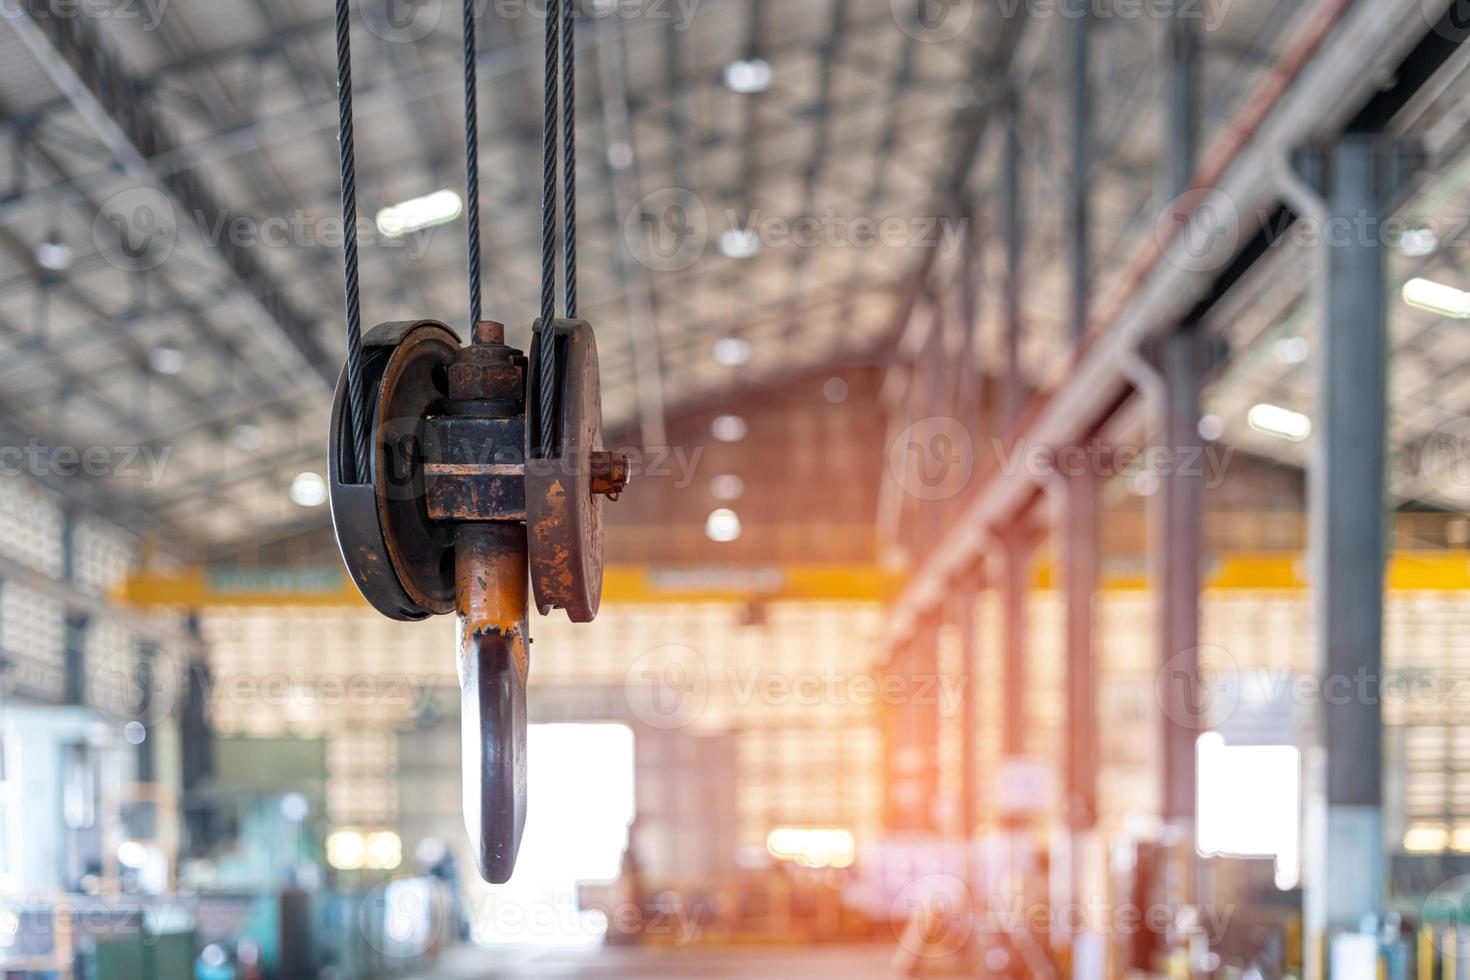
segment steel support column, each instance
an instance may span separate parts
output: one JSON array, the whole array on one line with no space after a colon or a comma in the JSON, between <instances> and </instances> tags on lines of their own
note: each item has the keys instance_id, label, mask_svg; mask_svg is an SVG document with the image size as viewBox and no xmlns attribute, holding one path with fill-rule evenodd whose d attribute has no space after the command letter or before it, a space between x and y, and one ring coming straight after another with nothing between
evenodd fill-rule
<instances>
[{"instance_id":1,"label":"steel support column","mask_svg":"<svg viewBox=\"0 0 1470 980\"><path fill-rule=\"evenodd\" d=\"M935 802L937 789L938 711L928 712L915 698L906 698L890 706L891 718L889 756L888 829L902 833L927 833L935 830ZM913 636L896 648L888 666L889 674L901 679L910 691L916 689L916 679L937 660L937 625L929 618L918 625Z\"/></svg>"},{"instance_id":2,"label":"steel support column","mask_svg":"<svg viewBox=\"0 0 1470 980\"><path fill-rule=\"evenodd\" d=\"M188 633L197 643L199 652L190 657L187 668L186 689L179 720L182 745L181 771L182 787L186 794L199 790L214 774L213 746L214 742L209 696L212 685L211 674L207 658L203 653L204 645L202 630L198 612L189 613L185 626Z\"/></svg>"},{"instance_id":3,"label":"steel support column","mask_svg":"<svg viewBox=\"0 0 1470 980\"><path fill-rule=\"evenodd\" d=\"M1096 677L1093 611L1100 570L1099 476L1085 468L1066 477L1062 539L1063 582L1065 591L1066 681L1065 811L1067 828L1075 835L1091 829L1096 821ZM1093 10L1088 0L1076 0L1073 12L1073 169L1072 180L1071 325L1074 341L1080 344L1087 332L1091 305L1089 224L1090 220L1091 103L1090 76ZM1075 874L1071 886L1077 887Z\"/></svg>"},{"instance_id":4,"label":"steel support column","mask_svg":"<svg viewBox=\"0 0 1470 980\"><path fill-rule=\"evenodd\" d=\"M86 641L91 617L77 610L70 610L65 614L63 642L64 686L63 703L74 706L87 704ZM71 507L63 509L61 530L62 576L65 582L74 583L76 575L76 532L77 516Z\"/></svg>"},{"instance_id":5,"label":"steel support column","mask_svg":"<svg viewBox=\"0 0 1470 980\"><path fill-rule=\"evenodd\" d=\"M1014 782L1025 768L1026 749L1028 677L1026 668L1028 615L1036 535L1024 517L997 535L1004 565L1001 583L1002 635L1002 688L999 791L1004 854L1001 886L1012 899L1026 900L1032 896L1032 877L1035 866L1033 849L1025 828L1034 817L1031 805L1018 810Z\"/></svg>"},{"instance_id":6,"label":"steel support column","mask_svg":"<svg viewBox=\"0 0 1470 980\"><path fill-rule=\"evenodd\" d=\"M156 673L160 669L167 669L168 662L165 657L161 668L158 648L147 644L137 647L134 680L139 697L135 719L142 727L142 739L136 743L136 758L137 762L136 781L141 784L153 783L157 777L156 753L151 723L160 709L153 702L153 694L160 689Z\"/></svg>"},{"instance_id":7,"label":"steel support column","mask_svg":"<svg viewBox=\"0 0 1470 980\"><path fill-rule=\"evenodd\" d=\"M1199 88L1198 55L1200 46L1193 0L1173 0L1172 16L1168 24L1168 54L1170 86L1167 110L1170 153L1169 170L1170 194L1176 197L1185 193L1192 184L1198 164L1199 120Z\"/></svg>"},{"instance_id":8,"label":"steel support column","mask_svg":"<svg viewBox=\"0 0 1470 980\"><path fill-rule=\"evenodd\" d=\"M913 767L919 792L914 808L915 829L928 833L939 832L939 763L941 728L941 706L937 698L911 697L907 709L913 717L915 737ZM940 619L937 615L923 623L918 633L914 656L910 664L907 691L937 690L940 671L939 657Z\"/></svg>"},{"instance_id":9,"label":"steel support column","mask_svg":"<svg viewBox=\"0 0 1470 980\"><path fill-rule=\"evenodd\" d=\"M1199 601L1203 552L1203 470L1199 465L1185 466L1181 463L1201 458L1202 440L1198 432L1201 409L1203 362L1201 333L1189 324L1164 340L1161 350L1165 397L1159 442L1178 465L1169 465L1162 474L1155 503L1151 539L1158 619L1163 719L1163 783L1162 816L1166 826L1186 841L1193 839L1195 810L1196 741L1210 720L1202 716L1199 683Z\"/></svg>"},{"instance_id":10,"label":"steel support column","mask_svg":"<svg viewBox=\"0 0 1470 980\"><path fill-rule=\"evenodd\" d=\"M64 704L78 706L87 704L86 643L90 620L87 616L73 612L66 615L64 622Z\"/></svg>"},{"instance_id":11,"label":"steel support column","mask_svg":"<svg viewBox=\"0 0 1470 980\"><path fill-rule=\"evenodd\" d=\"M1002 586L1003 648L1003 696L1000 752L1003 762L1022 758L1025 754L1027 676L1026 671L1027 635L1027 606L1030 596L1032 561L1035 545L1034 535L1028 527L1019 523L1000 535L1004 569Z\"/></svg>"},{"instance_id":12,"label":"steel support column","mask_svg":"<svg viewBox=\"0 0 1470 980\"><path fill-rule=\"evenodd\" d=\"M1325 321L1318 333L1316 431L1310 480L1310 561L1316 621L1316 664L1325 695L1337 689L1349 695L1320 699L1305 838L1310 849L1305 913L1310 949L1326 929L1357 929L1364 915L1380 910L1384 892L1382 821L1382 723L1378 687L1382 669L1383 590L1386 558L1387 252L1378 234L1384 215L1386 141L1374 135L1347 135L1326 155L1327 203L1332 225L1347 231L1325 236L1328 268Z\"/></svg>"},{"instance_id":13,"label":"steel support column","mask_svg":"<svg viewBox=\"0 0 1470 980\"><path fill-rule=\"evenodd\" d=\"M1061 543L1065 614L1065 719L1063 799L1066 834L1056 841L1052 881L1053 900L1067 907L1081 900L1089 849L1087 837L1096 824L1097 766L1096 671L1094 648L1094 608L1100 568L1099 484L1097 475L1085 468L1067 476L1062 499ZM1075 0L1072 15L1072 169L1070 189L1070 322L1072 340L1079 348L1087 335L1091 310L1091 197L1090 170L1093 153L1091 123L1092 4L1086 0ZM1053 930L1054 943L1082 943L1086 937Z\"/></svg>"},{"instance_id":14,"label":"steel support column","mask_svg":"<svg viewBox=\"0 0 1470 980\"><path fill-rule=\"evenodd\" d=\"M958 630L960 648L961 716L960 752L962 765L960 819L963 839L968 843L974 839L980 820L980 783L978 738L980 721L979 697L980 655L978 632L978 619L983 578L979 572L973 572L956 580L952 601L952 614Z\"/></svg>"},{"instance_id":15,"label":"steel support column","mask_svg":"<svg viewBox=\"0 0 1470 980\"><path fill-rule=\"evenodd\" d=\"M1073 908L1099 894L1095 889L1100 853L1096 851L1093 831L1097 821L1097 782L1098 746L1095 602L1100 574L1100 482L1098 473L1086 467L1048 485L1048 497L1060 505L1058 532L1064 619L1064 724L1061 751L1061 825L1051 831L1049 891L1054 908ZM1102 939L1085 928L1077 932L1053 922L1050 939L1056 948L1070 948L1076 957Z\"/></svg>"},{"instance_id":16,"label":"steel support column","mask_svg":"<svg viewBox=\"0 0 1470 980\"><path fill-rule=\"evenodd\" d=\"M1161 814L1166 825L1190 853L1194 830L1196 779L1195 743L1207 720L1199 718L1199 601L1203 547L1203 469L1170 465L1162 475L1153 508L1151 544L1158 616L1161 669L1166 672L1160 690L1164 717L1162 802ZM1199 122L1198 75L1198 41L1195 23L1185 0L1175 0L1169 27L1169 86L1167 95L1168 195L1175 199L1190 189L1197 165ZM1203 360L1201 338L1196 324L1186 323L1162 341L1160 355L1164 385L1162 418L1156 420L1161 443L1176 463L1199 458Z\"/></svg>"},{"instance_id":17,"label":"steel support column","mask_svg":"<svg viewBox=\"0 0 1470 980\"><path fill-rule=\"evenodd\" d=\"M1097 475L1089 471L1068 477L1065 491L1064 566L1066 653L1066 743L1065 782L1067 827L1076 835L1094 829L1097 816L1097 746L1098 742L1097 681L1094 640L1096 629L1094 610L1100 572L1100 501Z\"/></svg>"},{"instance_id":18,"label":"steel support column","mask_svg":"<svg viewBox=\"0 0 1470 980\"><path fill-rule=\"evenodd\" d=\"M1023 150L1020 135L1020 96L1013 83L1009 81L1004 114L1003 217L1006 257L1006 271L1004 291L1006 361L1003 394L1003 431L1007 438L1013 437L1019 426L1024 397L1020 360L1020 340L1023 329L1023 286L1025 238L1025 211L1023 173Z\"/></svg>"},{"instance_id":19,"label":"steel support column","mask_svg":"<svg viewBox=\"0 0 1470 980\"><path fill-rule=\"evenodd\" d=\"M1091 256L1090 227L1091 96L1090 84L1092 7L1090 0L1073 0L1072 75L1072 170L1070 192L1070 219L1068 231L1071 243L1072 305L1071 325L1074 344L1080 345L1087 332L1089 313L1089 285Z\"/></svg>"}]
</instances>

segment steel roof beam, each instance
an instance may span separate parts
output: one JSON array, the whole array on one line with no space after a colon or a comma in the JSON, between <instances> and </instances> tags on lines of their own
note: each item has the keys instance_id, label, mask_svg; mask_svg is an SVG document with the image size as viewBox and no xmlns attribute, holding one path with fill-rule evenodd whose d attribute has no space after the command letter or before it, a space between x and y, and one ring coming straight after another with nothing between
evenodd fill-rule
<instances>
[{"instance_id":1,"label":"steel roof beam","mask_svg":"<svg viewBox=\"0 0 1470 980\"><path fill-rule=\"evenodd\" d=\"M1272 208L1280 198L1278 174L1288 151L1342 127L1355 107L1367 103L1433 21L1428 17L1449 7L1449 0L1379 0L1368 5L1336 0L1315 13L1308 29L1318 32L1293 48L1266 84L1273 98L1242 132L1227 158L1209 162L1195 180L1207 184L1210 200L1230 202L1241 216ZM1109 414L1130 387L1124 359L1144 341L1173 330L1211 289L1218 270L1229 265L1236 247L1222 237L1203 255L1184 255L1187 244L1176 238L1166 249L1140 253L1146 263L1132 289L1103 321L1077 363L1031 419L1022 434L1031 449L1059 450L1083 438ZM913 628L916 618L943 601L949 582L989 549L991 529L1002 526L1030 505L1039 490L1023 468L995 475L981 490L952 533L914 576L896 604L889 628L898 636Z\"/></svg>"},{"instance_id":2,"label":"steel roof beam","mask_svg":"<svg viewBox=\"0 0 1470 980\"><path fill-rule=\"evenodd\" d=\"M626 310L641 442L646 448L667 446L663 365L659 326L659 308L649 269L633 269L625 248L613 247L613 264ZM616 235L621 217L631 212L639 186L636 143L627 98L626 51L621 40L616 44L595 52L599 81L597 101L608 146L618 141L630 148L628 166L614 167L609 152L598 154L603 178L609 189L606 197L610 229ZM670 40L665 52L672 62L677 60L676 41ZM670 119L677 118L677 103L671 92Z\"/></svg>"},{"instance_id":3,"label":"steel roof beam","mask_svg":"<svg viewBox=\"0 0 1470 980\"><path fill-rule=\"evenodd\" d=\"M952 216L960 205L984 136L993 116L998 99L980 99L981 93L1004 89L1029 21L1028 15L1007 16L997 8L996 15L1003 21L992 45L976 44L973 49L969 78L975 93L972 104L956 110L949 129L955 133L948 162L941 175L935 202L937 212ZM919 297L928 290L928 281L937 257L937 249L926 249L912 275L911 285L895 319L894 337L900 336ZM885 145L892 140L892 122L884 135ZM871 199L881 188L876 184ZM979 32L984 36L991 36L991 32Z\"/></svg>"},{"instance_id":4,"label":"steel roof beam","mask_svg":"<svg viewBox=\"0 0 1470 980\"><path fill-rule=\"evenodd\" d=\"M5 4L0 11L32 54L129 175L138 180L162 184L190 214L223 215L231 214L192 171L178 170L163 174L154 173L152 159L178 151L181 145L149 108L149 95L124 69L88 18L52 16L46 0L27 0L22 4ZM335 384L339 366L320 342L317 320L298 310L251 250L225 237L216 242L216 250L287 346L327 388Z\"/></svg>"},{"instance_id":5,"label":"steel roof beam","mask_svg":"<svg viewBox=\"0 0 1470 980\"><path fill-rule=\"evenodd\" d=\"M335 124L335 97L296 106L279 114L156 153L148 160L152 170L160 179L184 169L218 163L268 144L281 144L305 138ZM359 122L374 113L393 110L442 92L456 91L462 82L462 70L456 61L451 68L433 67L380 82L360 79L355 97ZM538 67L541 60L539 43L517 42L480 53L478 61L482 83ZM578 51L584 51L617 38L631 38L658 29L658 25L613 30L598 38L597 32L585 31L578 36ZM50 186L31 188L28 195L60 195L73 184L87 187L116 179L110 171L102 171ZM688 94L723 84L719 72L691 72L675 81ZM890 12L885 11L848 26L852 36L869 36L894 26ZM499 130L481 135L488 146L525 137L529 130L524 117ZM803 38L785 38L766 44L768 57L791 54L812 46ZM648 96L632 92L629 103L636 114ZM25 15L11 4L0 4L0 11L12 18ZM152 87L135 79L133 84L144 98ZM11 207L0 201L0 215ZM45 0L23 0L31 5Z\"/></svg>"}]
</instances>

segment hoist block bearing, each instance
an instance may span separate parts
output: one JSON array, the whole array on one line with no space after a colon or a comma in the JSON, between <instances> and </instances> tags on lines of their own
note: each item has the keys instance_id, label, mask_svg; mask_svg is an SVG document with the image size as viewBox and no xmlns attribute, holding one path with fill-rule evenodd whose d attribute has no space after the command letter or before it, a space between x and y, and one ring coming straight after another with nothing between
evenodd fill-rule
<instances>
[{"instance_id":1,"label":"hoist block bearing","mask_svg":"<svg viewBox=\"0 0 1470 980\"><path fill-rule=\"evenodd\" d=\"M603 471L610 454L602 453L602 419L597 346L591 326L583 321L554 320L553 324L556 388L553 399L555 427L550 455L535 453L536 429L529 425L525 496L531 580L537 607L545 615L555 608L564 609L572 622L585 623L594 620L600 607L604 571L603 498L609 491ZM540 402L540 342L532 343L528 411L534 414ZM538 320L534 328L539 337L544 325ZM625 472L618 474L620 491Z\"/></svg>"},{"instance_id":2,"label":"hoist block bearing","mask_svg":"<svg viewBox=\"0 0 1470 980\"><path fill-rule=\"evenodd\" d=\"M367 479L354 479L353 444L348 418L345 370L337 385L331 422L329 456L330 496L333 523L342 557L356 585L374 608L391 619L410 622L455 611L454 526L432 520L426 507L423 448L426 422L449 408L448 368L462 350L458 336L445 325L432 319L381 324L364 335L363 381L372 415L370 433L370 472Z\"/></svg>"}]
</instances>

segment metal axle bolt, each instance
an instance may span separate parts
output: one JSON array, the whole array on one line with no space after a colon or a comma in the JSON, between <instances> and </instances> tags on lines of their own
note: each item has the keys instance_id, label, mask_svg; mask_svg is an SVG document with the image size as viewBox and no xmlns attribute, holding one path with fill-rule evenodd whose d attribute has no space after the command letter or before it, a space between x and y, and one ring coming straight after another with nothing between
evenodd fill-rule
<instances>
[{"instance_id":1,"label":"metal axle bolt","mask_svg":"<svg viewBox=\"0 0 1470 980\"><path fill-rule=\"evenodd\" d=\"M505 341L505 326L502 322L485 320L475 324L472 339L473 343L479 345L502 345Z\"/></svg>"}]
</instances>

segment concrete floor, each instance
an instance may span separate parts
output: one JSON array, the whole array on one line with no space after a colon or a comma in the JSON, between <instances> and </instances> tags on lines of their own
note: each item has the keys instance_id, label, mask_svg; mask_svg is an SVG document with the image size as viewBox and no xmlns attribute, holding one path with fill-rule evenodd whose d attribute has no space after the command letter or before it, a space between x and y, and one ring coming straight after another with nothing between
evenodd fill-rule
<instances>
[{"instance_id":1,"label":"concrete floor","mask_svg":"<svg viewBox=\"0 0 1470 980\"><path fill-rule=\"evenodd\" d=\"M565 950L523 949L457 950L445 955L436 969L419 980L550 980L586 978L601 980L690 980L750 978L761 980L821 980L829 977L844 980L878 980L887 976L892 950L881 945L854 947L817 947L777 949L719 948L685 949L612 947Z\"/></svg>"}]
</instances>

